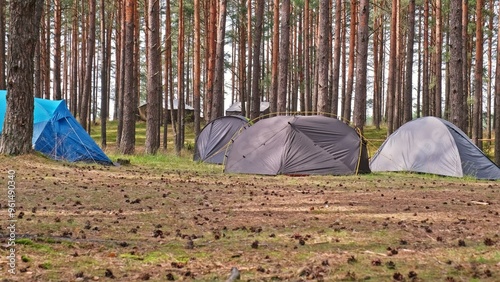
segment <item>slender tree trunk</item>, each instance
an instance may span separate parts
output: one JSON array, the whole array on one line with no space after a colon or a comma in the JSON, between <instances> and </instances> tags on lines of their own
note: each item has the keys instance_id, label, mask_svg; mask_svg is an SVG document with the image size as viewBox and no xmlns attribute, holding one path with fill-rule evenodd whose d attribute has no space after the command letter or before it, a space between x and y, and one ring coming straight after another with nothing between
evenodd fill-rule
<instances>
[{"instance_id":1,"label":"slender tree trunk","mask_svg":"<svg viewBox=\"0 0 500 282\"><path fill-rule=\"evenodd\" d=\"M167 150L168 138L168 126L169 120L174 116L171 114L170 115L168 110L173 108L172 102L169 108L170 99L168 98L173 97L173 81L172 60L171 56L172 52L172 41L171 18L170 1L166 1L166 5L165 40L165 54L164 59L165 63L164 74L164 110L163 112L164 116L164 120L163 149ZM176 130L174 125L171 129L175 132ZM174 124L173 119L172 120L172 124ZM170 110L170 113L174 111Z\"/></svg>"},{"instance_id":2,"label":"slender tree trunk","mask_svg":"<svg viewBox=\"0 0 500 282\"><path fill-rule=\"evenodd\" d=\"M423 44L423 53L424 53L423 57L422 86L423 86L422 93L422 115L427 117L430 113L430 109L429 88L429 34L428 36L429 22L428 20L429 16L429 5L428 1L424 1L424 11Z\"/></svg>"},{"instance_id":3,"label":"slender tree trunk","mask_svg":"<svg viewBox=\"0 0 500 282\"><path fill-rule=\"evenodd\" d=\"M252 21L252 4L251 0L247 0L247 36L248 40L247 53L248 51L247 60L248 63L247 68L246 87L247 101L242 102L241 107L246 106L245 111L249 117L251 110L250 106L251 106L252 93L251 86L252 79L253 57L252 46L253 42Z\"/></svg>"},{"instance_id":4,"label":"slender tree trunk","mask_svg":"<svg viewBox=\"0 0 500 282\"><path fill-rule=\"evenodd\" d=\"M83 128L90 132L90 125L88 121L89 104L91 100L92 84L92 73L93 60L95 52L95 28L96 0L88 0L89 8L89 19L87 45L86 52L86 63L84 85L81 107L80 116L80 122Z\"/></svg>"},{"instance_id":5,"label":"slender tree trunk","mask_svg":"<svg viewBox=\"0 0 500 282\"><path fill-rule=\"evenodd\" d=\"M101 20L101 44L102 48L101 52L102 56L101 79L101 110L100 114L101 126L101 147L106 148L107 143L106 132L106 128L108 116L108 66L108 52L107 45L109 38L107 38L106 23L105 0L101 0L100 4Z\"/></svg>"},{"instance_id":6,"label":"slender tree trunk","mask_svg":"<svg viewBox=\"0 0 500 282\"><path fill-rule=\"evenodd\" d=\"M495 153L495 161L497 165L500 165L500 70L500 33L497 33L497 47L496 61L495 84L495 120L494 124L495 136L495 144L494 149ZM500 24L497 20L497 30L500 30ZM496 2L498 3L498 9L500 9L500 2Z\"/></svg>"},{"instance_id":7,"label":"slender tree trunk","mask_svg":"<svg viewBox=\"0 0 500 282\"><path fill-rule=\"evenodd\" d=\"M6 35L6 29L5 31L6 25L6 5L5 0L0 0L0 89L6 89L6 72L5 68L6 64L6 43L5 39ZM39 45L37 45L38 52L39 54ZM35 87L37 86L36 84Z\"/></svg>"},{"instance_id":8,"label":"slender tree trunk","mask_svg":"<svg viewBox=\"0 0 500 282\"><path fill-rule=\"evenodd\" d=\"M387 103L387 134L388 136L394 132L395 128L395 121L397 118L394 114L394 109L397 105L396 98L396 84L397 74L396 70L397 66L397 52L396 48L397 40L397 26L396 21L399 13L396 7L398 7L398 0L393 0L392 5L391 25L390 40L389 68L388 75Z\"/></svg>"},{"instance_id":9,"label":"slender tree trunk","mask_svg":"<svg viewBox=\"0 0 500 282\"><path fill-rule=\"evenodd\" d=\"M354 118L354 125L359 128L360 131L363 132L363 128L366 121L366 108L367 86L367 69L368 51L369 29L369 0L360 0L359 5L359 22L357 38L358 39L357 48L357 71L355 93Z\"/></svg>"},{"instance_id":10,"label":"slender tree trunk","mask_svg":"<svg viewBox=\"0 0 500 282\"><path fill-rule=\"evenodd\" d=\"M208 122L212 119L212 108L214 91L215 69L216 52L217 22L217 5L216 0L209 0L209 16L206 29L207 31L207 52L206 56L207 60L207 80L205 104L205 120Z\"/></svg>"},{"instance_id":11,"label":"slender tree trunk","mask_svg":"<svg viewBox=\"0 0 500 282\"><path fill-rule=\"evenodd\" d=\"M320 0L319 7L319 24L318 53L317 57L318 73L318 114L326 115L328 116L330 112L330 99L328 91L329 89L328 81L329 75L329 49L328 51L330 29L329 26L329 17L330 11L329 0Z\"/></svg>"},{"instance_id":12,"label":"slender tree trunk","mask_svg":"<svg viewBox=\"0 0 500 282\"><path fill-rule=\"evenodd\" d=\"M272 62L271 79L270 104L270 112L274 114L277 110L278 73L279 51L279 0L273 0L273 25L272 48Z\"/></svg>"},{"instance_id":13,"label":"slender tree trunk","mask_svg":"<svg viewBox=\"0 0 500 282\"><path fill-rule=\"evenodd\" d=\"M134 61L134 4L135 0L125 0L124 31L125 35L124 39L124 54L123 58L124 62L123 75L124 82L123 87L123 106L122 110L123 118L123 125L120 144L120 152L123 154L133 154L135 150L135 146L136 104L137 95L135 91Z\"/></svg>"},{"instance_id":14,"label":"slender tree trunk","mask_svg":"<svg viewBox=\"0 0 500 282\"><path fill-rule=\"evenodd\" d=\"M473 142L480 148L482 148L482 133L482 93L483 59L483 31L482 33L483 25L482 9L483 7L483 0L476 0L476 50L474 80L475 80L474 95L474 99L473 116L472 120L473 124L472 137Z\"/></svg>"},{"instance_id":15,"label":"slender tree trunk","mask_svg":"<svg viewBox=\"0 0 500 282\"><path fill-rule=\"evenodd\" d=\"M194 51L193 70L194 74L193 81L193 96L194 118L194 128L195 138L199 135L200 131L201 97L201 61L200 57L201 51L201 42L200 35L201 31L200 20L200 0L194 0Z\"/></svg>"},{"instance_id":16,"label":"slender tree trunk","mask_svg":"<svg viewBox=\"0 0 500 282\"><path fill-rule=\"evenodd\" d=\"M256 20L254 32L253 49L253 62L252 87L252 109L250 117L251 119L255 119L259 117L260 113L260 99L261 87L260 83L261 61L260 54L261 56L261 47L263 28L263 24L264 10L265 0L256 0Z\"/></svg>"},{"instance_id":17,"label":"slender tree trunk","mask_svg":"<svg viewBox=\"0 0 500 282\"><path fill-rule=\"evenodd\" d=\"M466 113L464 108L464 104L462 100L464 96L463 81L463 76L462 72L463 68L462 51L463 46L462 29L462 0L453 0L450 4L451 11L450 12L450 88L450 96L451 101L450 106L450 121L465 132L466 130Z\"/></svg>"},{"instance_id":18,"label":"slender tree trunk","mask_svg":"<svg viewBox=\"0 0 500 282\"><path fill-rule=\"evenodd\" d=\"M7 65L8 74L7 81L7 103L3 125L3 130L0 139L0 153L10 155L20 155L30 153L32 149L34 99L33 92L33 83L34 63L33 58L36 44L38 42L43 1L41 0L11 0L9 8L10 19L9 28L9 33Z\"/></svg>"},{"instance_id":19,"label":"slender tree trunk","mask_svg":"<svg viewBox=\"0 0 500 282\"><path fill-rule=\"evenodd\" d=\"M182 134L184 122L183 113L184 115L184 54L184 31L185 33L184 24L184 0L179 0L179 18L178 22L179 32L178 40L177 67L177 92L178 96L177 103L177 132L175 146L177 156L180 156L183 145L182 141L183 139ZM172 110L174 109L175 105L173 105Z\"/></svg>"},{"instance_id":20,"label":"slender tree trunk","mask_svg":"<svg viewBox=\"0 0 500 282\"><path fill-rule=\"evenodd\" d=\"M436 72L435 95L435 116L442 117L442 89L441 85L442 81L442 72L441 70L442 64L442 7L441 0L436 0L436 34L435 32L436 40L436 46L435 50L436 60Z\"/></svg>"},{"instance_id":21,"label":"slender tree trunk","mask_svg":"<svg viewBox=\"0 0 500 282\"><path fill-rule=\"evenodd\" d=\"M147 60L148 62L147 100L147 120L146 129L145 152L148 154L156 154L160 146L161 111L162 106L161 99L162 96L161 71L160 18L159 20L160 12L159 0L148 0L148 5L147 14L149 26L147 30L148 46Z\"/></svg>"},{"instance_id":22,"label":"slender tree trunk","mask_svg":"<svg viewBox=\"0 0 500 282\"><path fill-rule=\"evenodd\" d=\"M224 93L224 52L225 40L226 14L226 10L227 0L220 0L219 5L219 20L217 26L217 43L216 50L215 73L214 89L212 105L211 120L213 120L223 115Z\"/></svg>"},{"instance_id":23,"label":"slender tree trunk","mask_svg":"<svg viewBox=\"0 0 500 282\"><path fill-rule=\"evenodd\" d=\"M351 14L350 19L350 26L349 49L349 63L347 77L347 81L345 99L343 103L343 118L347 121L351 121L352 99L353 88L354 80L355 57L356 29L357 24L356 19L356 14L357 4L356 0L351 0L350 3Z\"/></svg>"},{"instance_id":24,"label":"slender tree trunk","mask_svg":"<svg viewBox=\"0 0 500 282\"><path fill-rule=\"evenodd\" d=\"M332 83L332 105L331 103L332 114L336 117L338 116L339 86L340 67L341 49L341 32L342 0L335 0L335 25L333 53L333 62L332 69L333 73L332 78L333 76Z\"/></svg>"},{"instance_id":25,"label":"slender tree trunk","mask_svg":"<svg viewBox=\"0 0 500 282\"><path fill-rule=\"evenodd\" d=\"M413 66L413 54L415 31L415 0L410 0L408 10L408 39L407 48L406 75L405 79L406 81L405 86L406 86L404 94L404 111L403 120L405 123L409 121L413 118L412 104L413 104L412 94L413 88L412 80Z\"/></svg>"},{"instance_id":26,"label":"slender tree trunk","mask_svg":"<svg viewBox=\"0 0 500 282\"><path fill-rule=\"evenodd\" d=\"M280 44L279 48L280 52L279 62L278 89L277 109L278 113L282 115L286 114L286 104L287 91L288 79L288 73L290 34L290 0L283 0L280 12L281 16L280 31Z\"/></svg>"},{"instance_id":27,"label":"slender tree trunk","mask_svg":"<svg viewBox=\"0 0 500 282\"><path fill-rule=\"evenodd\" d=\"M61 79L61 39L62 13L61 0L54 0L54 62L53 81L53 85L54 99L58 100L62 100Z\"/></svg>"},{"instance_id":28,"label":"slender tree trunk","mask_svg":"<svg viewBox=\"0 0 500 282\"><path fill-rule=\"evenodd\" d=\"M307 116L308 115L311 114L312 108L311 77L311 62L310 64L311 56L311 50L310 45L311 47L310 24L310 15L309 0L305 0L304 17L304 24L303 28L304 32L304 80L303 84L304 84L305 107L303 110Z\"/></svg>"}]
</instances>

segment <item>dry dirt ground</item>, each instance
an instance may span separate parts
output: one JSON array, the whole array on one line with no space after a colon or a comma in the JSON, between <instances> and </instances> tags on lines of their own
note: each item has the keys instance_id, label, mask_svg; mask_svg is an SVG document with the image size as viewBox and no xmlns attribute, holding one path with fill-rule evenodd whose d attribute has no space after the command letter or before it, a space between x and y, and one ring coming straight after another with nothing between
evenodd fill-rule
<instances>
[{"instance_id":1,"label":"dry dirt ground","mask_svg":"<svg viewBox=\"0 0 500 282\"><path fill-rule=\"evenodd\" d=\"M117 167L58 163L36 156L13 157L0 157L1 215L0 281L227 281L233 267L237 267L241 281L500 281L500 182L481 181L412 174L377 174L342 177L334 176L278 177L247 175L228 175L217 169L196 169L204 165L193 163L193 170L180 170L165 164L164 169L134 164ZM13 223L8 216L8 192L9 170L15 171L15 274L11 274L9 238L13 233L8 227Z\"/></svg>"}]
</instances>

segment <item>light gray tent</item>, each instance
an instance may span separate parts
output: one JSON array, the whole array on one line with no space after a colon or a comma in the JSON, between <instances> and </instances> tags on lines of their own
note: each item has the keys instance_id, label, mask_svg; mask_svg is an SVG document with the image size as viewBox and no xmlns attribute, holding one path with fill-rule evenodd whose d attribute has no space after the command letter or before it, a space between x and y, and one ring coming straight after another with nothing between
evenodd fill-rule
<instances>
[{"instance_id":1,"label":"light gray tent","mask_svg":"<svg viewBox=\"0 0 500 282\"><path fill-rule=\"evenodd\" d=\"M487 157L478 147L474 145L465 133L448 121L435 117L424 117L409 122L405 124L387 138L373 157L370 163L371 170L375 172L386 171L403 171L416 172L458 177L471 176L480 179L500 179L500 168Z\"/></svg>"},{"instance_id":2,"label":"light gray tent","mask_svg":"<svg viewBox=\"0 0 500 282\"><path fill-rule=\"evenodd\" d=\"M280 174L295 175L323 174L346 175L364 172L369 172L367 153L365 142L355 129L337 119L323 116L277 116L261 120L250 127L246 127L235 139L226 160L225 173L240 173L274 175Z\"/></svg>"},{"instance_id":3,"label":"light gray tent","mask_svg":"<svg viewBox=\"0 0 500 282\"><path fill-rule=\"evenodd\" d=\"M223 116L213 120L204 127L196 139L195 148L194 160L217 164L222 164L224 161L225 155L229 148L231 139L245 126L248 125L248 120L242 116L236 115L234 116Z\"/></svg>"}]
</instances>

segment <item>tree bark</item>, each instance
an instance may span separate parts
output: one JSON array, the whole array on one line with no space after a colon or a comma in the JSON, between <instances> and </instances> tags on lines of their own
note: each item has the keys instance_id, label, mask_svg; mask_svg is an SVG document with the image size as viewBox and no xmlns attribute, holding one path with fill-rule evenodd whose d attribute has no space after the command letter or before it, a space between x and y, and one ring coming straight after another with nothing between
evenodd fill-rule
<instances>
[{"instance_id":1,"label":"tree bark","mask_svg":"<svg viewBox=\"0 0 500 282\"><path fill-rule=\"evenodd\" d=\"M341 26L342 4L342 0L335 0L335 25L333 53L333 61L332 70L333 74L332 85L332 96L331 107L333 116L338 117L338 112L339 90L340 69L341 47Z\"/></svg>"},{"instance_id":2,"label":"tree bark","mask_svg":"<svg viewBox=\"0 0 500 282\"><path fill-rule=\"evenodd\" d=\"M8 74L7 81L7 102L5 116L3 123L3 131L0 138L0 153L10 155L29 154L32 150L33 122L34 101L33 88L34 63L33 58L39 34L43 0L12 0L10 3L10 14L8 50L7 65Z\"/></svg>"},{"instance_id":3,"label":"tree bark","mask_svg":"<svg viewBox=\"0 0 500 282\"><path fill-rule=\"evenodd\" d=\"M219 5L219 17L217 27L217 35L215 69L215 76L213 97L212 106L211 117L211 121L223 115L224 93L224 48L225 44L226 10L227 0L220 0Z\"/></svg>"},{"instance_id":4,"label":"tree bark","mask_svg":"<svg viewBox=\"0 0 500 282\"><path fill-rule=\"evenodd\" d=\"M148 154L156 154L160 146L161 111L162 107L161 99L162 95L161 72L161 65L160 24L159 20L160 12L159 1L155 0L148 0L148 5L147 14L149 26L147 30L148 45L147 62L148 60L147 93L147 120L146 129L145 152Z\"/></svg>"},{"instance_id":5,"label":"tree bark","mask_svg":"<svg viewBox=\"0 0 500 282\"><path fill-rule=\"evenodd\" d=\"M472 123L473 121L472 136L472 140L481 150L482 146L482 129L482 97L483 55L483 31L482 33L483 25L482 9L483 7L483 0L476 0L476 50L474 80L475 80L474 95L474 101Z\"/></svg>"},{"instance_id":6,"label":"tree bark","mask_svg":"<svg viewBox=\"0 0 500 282\"><path fill-rule=\"evenodd\" d=\"M395 122L396 118L394 114L394 107L398 106L395 100L396 96L396 84L397 74L396 70L397 66L397 52L396 48L397 40L397 26L396 22L399 15L398 11L396 7L398 7L398 0L393 0L392 5L391 23L390 42L389 67L388 75L387 98L387 136L393 133L395 129Z\"/></svg>"},{"instance_id":7,"label":"tree bark","mask_svg":"<svg viewBox=\"0 0 500 282\"><path fill-rule=\"evenodd\" d=\"M463 76L462 72L463 68L462 51L463 47L462 28L462 0L453 0L450 4L450 62L450 97L451 101L450 106L450 121L466 133L466 123L465 119L466 115L463 101L464 94L463 83Z\"/></svg>"},{"instance_id":8,"label":"tree bark","mask_svg":"<svg viewBox=\"0 0 500 282\"><path fill-rule=\"evenodd\" d=\"M412 97L413 85L412 81L413 81L412 75L413 71L413 55L415 31L415 0L410 0L408 10L408 37L406 57L407 58L405 84L406 87L404 93L404 107L403 122L407 122L413 119L413 113L412 109L413 101Z\"/></svg>"},{"instance_id":9,"label":"tree bark","mask_svg":"<svg viewBox=\"0 0 500 282\"><path fill-rule=\"evenodd\" d=\"M286 115L286 102L287 95L288 77L288 73L290 34L290 0L283 0L280 12L282 20L280 24L280 44L279 49L280 51L279 62L278 89L277 110L280 115Z\"/></svg>"},{"instance_id":10,"label":"tree bark","mask_svg":"<svg viewBox=\"0 0 500 282\"><path fill-rule=\"evenodd\" d=\"M194 118L194 133L196 138L200 132L201 96L201 89L200 85L201 81L201 61L200 57L201 51L201 42L200 35L201 31L200 18L200 0L194 0L194 43L193 74L193 96Z\"/></svg>"},{"instance_id":11,"label":"tree bark","mask_svg":"<svg viewBox=\"0 0 500 282\"><path fill-rule=\"evenodd\" d=\"M329 0L320 0L319 7L319 30L317 62L318 72L318 99L317 106L318 114L329 116L330 108L329 86L328 82L329 74L329 43L330 28L329 27L329 17L330 11Z\"/></svg>"},{"instance_id":12,"label":"tree bark","mask_svg":"<svg viewBox=\"0 0 500 282\"><path fill-rule=\"evenodd\" d=\"M271 81L271 87L269 103L270 101L270 112L274 114L277 110L278 77L279 47L279 0L273 0L273 25L272 48ZM299 54L300 57L303 54Z\"/></svg>"},{"instance_id":13,"label":"tree bark","mask_svg":"<svg viewBox=\"0 0 500 282\"><path fill-rule=\"evenodd\" d=\"M96 27L95 22L96 4L96 0L88 0L89 8L89 19L87 44L86 52L86 63L84 83L83 88L83 92L80 115L80 123L84 129L90 132L89 115L89 107L91 99L92 86L93 62L95 51L95 41Z\"/></svg>"},{"instance_id":14,"label":"tree bark","mask_svg":"<svg viewBox=\"0 0 500 282\"><path fill-rule=\"evenodd\" d=\"M359 128L360 131L363 132L363 128L366 121L366 108L367 86L367 60L368 56L369 22L369 0L360 0L359 5L359 22L357 38L358 39L357 48L357 71L355 93L354 118L354 125Z\"/></svg>"},{"instance_id":15,"label":"tree bark","mask_svg":"<svg viewBox=\"0 0 500 282\"><path fill-rule=\"evenodd\" d=\"M253 62L252 87L252 109L250 117L251 120L258 118L260 114L260 99L261 87L260 82L261 74L260 76L261 68L261 47L263 28L263 24L264 10L265 0L257 0L256 5L256 20L254 32L253 49Z\"/></svg>"},{"instance_id":16,"label":"tree bark","mask_svg":"<svg viewBox=\"0 0 500 282\"><path fill-rule=\"evenodd\" d=\"M62 100L61 79L61 39L62 13L61 0L54 0L54 60L53 81L53 85L54 99L58 100Z\"/></svg>"},{"instance_id":17,"label":"tree bark","mask_svg":"<svg viewBox=\"0 0 500 282\"><path fill-rule=\"evenodd\" d=\"M500 165L500 70L500 33L497 33L497 45L495 81L495 110L495 120L494 124L495 138L494 155L495 153L495 161L497 165ZM500 30L500 23L497 22L497 30ZM498 3L498 7L500 10L500 2L496 2Z\"/></svg>"},{"instance_id":18,"label":"tree bark","mask_svg":"<svg viewBox=\"0 0 500 282\"><path fill-rule=\"evenodd\" d=\"M123 117L123 125L120 144L120 152L123 154L133 154L135 150L136 104L137 95L134 87L135 83L134 68L134 13L134 0L125 0L125 12L124 23L125 27L124 48L124 54L123 58L124 62L123 77L124 81L123 88L123 111L122 109Z\"/></svg>"}]
</instances>

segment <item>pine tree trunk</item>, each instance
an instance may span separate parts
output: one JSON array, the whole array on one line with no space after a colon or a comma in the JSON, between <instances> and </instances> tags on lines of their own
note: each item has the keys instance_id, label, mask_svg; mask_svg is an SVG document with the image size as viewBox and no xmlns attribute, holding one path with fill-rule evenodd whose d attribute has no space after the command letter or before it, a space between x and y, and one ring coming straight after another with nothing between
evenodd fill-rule
<instances>
[{"instance_id":1,"label":"pine tree trunk","mask_svg":"<svg viewBox=\"0 0 500 282\"><path fill-rule=\"evenodd\" d=\"M54 56L53 85L54 99L58 100L62 100L61 79L61 39L62 13L61 0L54 0Z\"/></svg>"},{"instance_id":2,"label":"pine tree trunk","mask_svg":"<svg viewBox=\"0 0 500 282\"><path fill-rule=\"evenodd\" d=\"M406 81L404 95L404 109L403 122L407 122L411 120L413 116L412 106L413 102L412 96L413 86L413 80L412 76L413 70L413 51L414 47L415 27L415 0L410 0L408 10L408 39L406 56L407 60L406 69L406 75L405 79Z\"/></svg>"},{"instance_id":3,"label":"pine tree trunk","mask_svg":"<svg viewBox=\"0 0 500 282\"><path fill-rule=\"evenodd\" d=\"M254 32L253 49L253 62L252 87L252 110L250 115L250 119L255 119L259 117L260 113L260 99L261 87L260 83L261 61L261 47L263 28L264 7L265 1L263 0L257 0L256 5L256 20Z\"/></svg>"},{"instance_id":4,"label":"pine tree trunk","mask_svg":"<svg viewBox=\"0 0 500 282\"><path fill-rule=\"evenodd\" d=\"M360 0L359 5L359 23L357 37L358 41L357 45L357 71L355 93L354 118L354 125L359 128L360 131L363 132L363 128L366 121L366 108L367 86L367 62L368 58L369 22L369 0Z\"/></svg>"},{"instance_id":5,"label":"pine tree trunk","mask_svg":"<svg viewBox=\"0 0 500 282\"><path fill-rule=\"evenodd\" d=\"M201 104L201 91L200 87L201 79L201 61L200 57L201 51L201 46L200 32L201 34L200 15L201 10L200 7L200 0L194 0L194 43L193 76L193 96L194 118L194 128L195 138L199 135L200 131L200 116L201 112L200 108Z\"/></svg>"},{"instance_id":6,"label":"pine tree trunk","mask_svg":"<svg viewBox=\"0 0 500 282\"><path fill-rule=\"evenodd\" d=\"M475 64L474 81L475 85L474 90L474 101L472 123L473 121L472 140L481 150L482 146L482 129L482 93L483 59L483 31L482 33L483 25L482 11L483 5L483 0L477 0L476 5L476 51Z\"/></svg>"},{"instance_id":7,"label":"pine tree trunk","mask_svg":"<svg viewBox=\"0 0 500 282\"><path fill-rule=\"evenodd\" d=\"M340 65L341 51L341 26L342 0L335 0L335 26L333 50L332 79L332 103L331 105L332 113L336 118L338 115L339 88Z\"/></svg>"},{"instance_id":8,"label":"pine tree trunk","mask_svg":"<svg viewBox=\"0 0 500 282\"><path fill-rule=\"evenodd\" d=\"M227 0L220 0L219 5L219 17L217 27L217 38L215 68L215 75L213 96L211 116L211 121L223 115L224 93L224 52L225 40L226 18L226 8Z\"/></svg>"},{"instance_id":9,"label":"pine tree trunk","mask_svg":"<svg viewBox=\"0 0 500 282\"><path fill-rule=\"evenodd\" d=\"M160 28L159 17L160 15L159 2L155 0L149 0L148 5L147 14L149 26L147 30L148 46L149 47L147 55L148 68L147 95L147 120L146 129L145 152L148 154L156 154L156 153L160 146L161 107L162 108L161 98L162 96L161 71Z\"/></svg>"},{"instance_id":10,"label":"pine tree trunk","mask_svg":"<svg viewBox=\"0 0 500 282\"><path fill-rule=\"evenodd\" d=\"M133 154L135 150L135 138L136 106L137 102L136 101L137 95L134 86L135 82L134 69L134 13L134 0L125 0L125 10L124 25L125 29L124 31L125 35L124 39L124 54L123 58L124 62L123 77L124 81L123 88L123 106L122 110L123 118L123 125L120 144L120 152L123 154Z\"/></svg>"},{"instance_id":11,"label":"pine tree trunk","mask_svg":"<svg viewBox=\"0 0 500 282\"><path fill-rule=\"evenodd\" d=\"M3 122L3 131L0 138L0 153L10 155L18 155L30 153L32 149L34 98L33 93L33 82L34 64L33 57L39 34L43 0L11 0L9 15L10 13L9 33L7 67L8 72L7 83L7 103L4 121Z\"/></svg>"},{"instance_id":12,"label":"pine tree trunk","mask_svg":"<svg viewBox=\"0 0 500 282\"><path fill-rule=\"evenodd\" d=\"M289 50L290 38L290 0L283 0L280 12L281 16L280 31L280 44L279 48L280 52L279 61L278 89L277 106L277 110L280 115L286 114L286 100L287 96L288 76Z\"/></svg>"},{"instance_id":13,"label":"pine tree trunk","mask_svg":"<svg viewBox=\"0 0 500 282\"><path fill-rule=\"evenodd\" d=\"M495 120L494 124L495 138L495 148L494 146L495 161L497 165L500 165L500 70L500 33L497 33L497 48L496 61L495 84ZM500 23L497 21L497 30L500 30ZM500 2L496 2L498 3L498 8L500 9Z\"/></svg>"},{"instance_id":14,"label":"pine tree trunk","mask_svg":"<svg viewBox=\"0 0 500 282\"><path fill-rule=\"evenodd\" d=\"M356 8L357 2L355 0L351 0L350 3L350 21L349 52L347 80L346 91L345 98L343 102L343 118L347 121L351 121L352 99L353 88L354 82L354 68L356 57L355 59L356 37L356 27L357 23L356 18Z\"/></svg>"},{"instance_id":15,"label":"pine tree trunk","mask_svg":"<svg viewBox=\"0 0 500 282\"><path fill-rule=\"evenodd\" d=\"M90 130L90 126L88 122L89 105L91 100L92 82L92 70L93 62L95 51L95 24L96 2L95 0L89 0L89 14L88 37L86 43L87 43L86 54L86 63L84 83L83 88L83 92L80 115L80 122L83 128L89 132Z\"/></svg>"},{"instance_id":16,"label":"pine tree trunk","mask_svg":"<svg viewBox=\"0 0 500 282\"><path fill-rule=\"evenodd\" d=\"M273 0L273 25L272 48L271 81L270 100L269 98L270 106L270 112L274 114L277 110L277 102L278 80L278 73L279 51L279 0ZM303 56L300 53L299 56Z\"/></svg>"},{"instance_id":17,"label":"pine tree trunk","mask_svg":"<svg viewBox=\"0 0 500 282\"><path fill-rule=\"evenodd\" d=\"M450 121L465 132L466 130L466 125L465 121L466 113L463 107L464 103L463 102L464 93L463 84L463 76L462 72L463 68L462 51L463 46L462 29L462 0L453 0L450 5L450 74L450 97L451 101L450 106Z\"/></svg>"},{"instance_id":18,"label":"pine tree trunk","mask_svg":"<svg viewBox=\"0 0 500 282\"><path fill-rule=\"evenodd\" d=\"M329 49L328 51L330 29L329 26L329 15L330 13L329 0L320 0L319 7L319 30L317 62L318 74L318 99L317 106L318 114L329 116L330 110L330 99L328 91L329 89L328 79L329 77Z\"/></svg>"}]
</instances>

